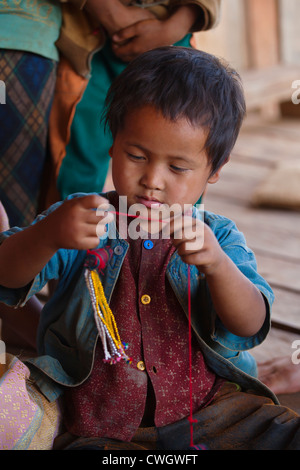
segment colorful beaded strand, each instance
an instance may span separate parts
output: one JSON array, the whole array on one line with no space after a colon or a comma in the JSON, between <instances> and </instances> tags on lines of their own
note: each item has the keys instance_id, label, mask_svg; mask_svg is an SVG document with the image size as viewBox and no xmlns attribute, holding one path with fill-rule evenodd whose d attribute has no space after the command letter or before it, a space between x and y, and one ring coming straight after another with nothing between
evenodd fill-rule
<instances>
[{"instance_id":1,"label":"colorful beaded strand","mask_svg":"<svg viewBox=\"0 0 300 470\"><path fill-rule=\"evenodd\" d=\"M107 302L101 281L97 272L95 271L86 270L85 274L86 280L90 295L94 312L96 324L101 338L105 357L104 361L113 364L123 359L130 364L131 360L125 353L126 346L121 341L114 316Z\"/></svg>"}]
</instances>

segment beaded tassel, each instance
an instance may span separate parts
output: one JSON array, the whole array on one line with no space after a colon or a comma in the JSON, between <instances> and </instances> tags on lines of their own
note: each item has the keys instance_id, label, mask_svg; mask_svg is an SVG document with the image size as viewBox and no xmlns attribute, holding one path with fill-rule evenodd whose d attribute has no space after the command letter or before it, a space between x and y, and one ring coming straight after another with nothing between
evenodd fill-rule
<instances>
[{"instance_id":1,"label":"beaded tassel","mask_svg":"<svg viewBox=\"0 0 300 470\"><path fill-rule=\"evenodd\" d=\"M125 352L128 346L127 344L121 341L115 319L106 299L103 287L99 276L98 271L103 269L109 257L107 250L103 249L101 250L89 250L87 259L85 265L87 269L85 271L85 277L91 300L96 324L102 342L104 353L104 362L111 364L115 364L123 359L130 364L131 360Z\"/></svg>"},{"instance_id":2,"label":"beaded tassel","mask_svg":"<svg viewBox=\"0 0 300 470\"><path fill-rule=\"evenodd\" d=\"M115 364L122 359L130 364L131 360L124 351L127 349L127 344L121 341L115 319L106 299L101 281L97 272L95 271L86 270L85 275L87 284L90 294L96 323L102 343L104 352L104 362L111 364Z\"/></svg>"}]
</instances>

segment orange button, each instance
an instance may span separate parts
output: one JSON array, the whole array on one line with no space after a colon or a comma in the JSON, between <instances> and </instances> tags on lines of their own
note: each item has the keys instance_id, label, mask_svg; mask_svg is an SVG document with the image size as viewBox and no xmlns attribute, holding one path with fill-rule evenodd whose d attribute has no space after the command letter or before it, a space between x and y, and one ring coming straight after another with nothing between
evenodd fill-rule
<instances>
[{"instance_id":1,"label":"orange button","mask_svg":"<svg viewBox=\"0 0 300 470\"><path fill-rule=\"evenodd\" d=\"M137 368L142 371L144 371L146 369L145 364L143 361L139 361L137 364Z\"/></svg>"},{"instance_id":2,"label":"orange button","mask_svg":"<svg viewBox=\"0 0 300 470\"><path fill-rule=\"evenodd\" d=\"M141 298L141 300L142 304L146 305L150 304L151 300L151 297L148 295L143 295Z\"/></svg>"}]
</instances>

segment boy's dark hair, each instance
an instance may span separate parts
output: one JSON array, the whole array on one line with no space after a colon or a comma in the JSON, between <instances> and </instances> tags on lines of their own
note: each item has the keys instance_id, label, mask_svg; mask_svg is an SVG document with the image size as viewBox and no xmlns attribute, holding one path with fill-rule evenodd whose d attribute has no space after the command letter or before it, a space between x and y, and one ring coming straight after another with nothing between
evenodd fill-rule
<instances>
[{"instance_id":1,"label":"boy's dark hair","mask_svg":"<svg viewBox=\"0 0 300 470\"><path fill-rule=\"evenodd\" d=\"M106 101L106 121L114 138L117 132L123 127L125 118L128 112L146 105L153 106L162 113L165 118L175 121L180 118L186 118L192 126L203 126L209 131L206 143L206 151L212 167L212 175L228 159L237 139L246 111L244 95L239 74L226 64L210 54L190 48L171 46L151 50L141 55L129 64L113 83L108 93Z\"/></svg>"}]
</instances>

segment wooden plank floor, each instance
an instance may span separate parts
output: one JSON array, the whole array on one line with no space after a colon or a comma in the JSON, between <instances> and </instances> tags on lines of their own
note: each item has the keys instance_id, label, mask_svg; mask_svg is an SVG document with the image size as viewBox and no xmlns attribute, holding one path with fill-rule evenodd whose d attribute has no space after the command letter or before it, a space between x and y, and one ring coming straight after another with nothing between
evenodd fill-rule
<instances>
[{"instance_id":1,"label":"wooden plank floor","mask_svg":"<svg viewBox=\"0 0 300 470\"><path fill-rule=\"evenodd\" d=\"M300 339L300 212L294 212L286 210L266 209L256 208L251 205L251 197L256 187L265 179L276 163L288 160L300 161L300 120L282 120L275 122L263 122L259 116L251 115L245 123L229 163L224 168L220 180L217 184L209 186L205 199L205 209L224 215L234 220L239 228L244 234L250 248L254 250L257 259L259 271L271 285L275 294L275 299L272 316L275 321L287 323L299 328L299 332L293 333L272 328L269 338L262 345L253 351L258 360L265 360L282 355L292 355L291 345L295 339Z\"/></svg>"}]
</instances>

